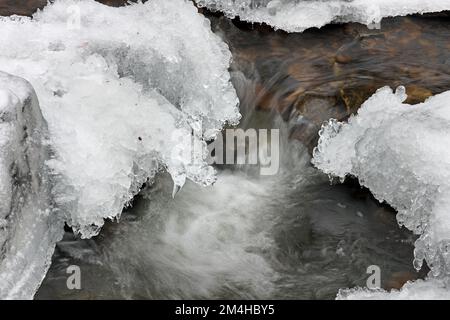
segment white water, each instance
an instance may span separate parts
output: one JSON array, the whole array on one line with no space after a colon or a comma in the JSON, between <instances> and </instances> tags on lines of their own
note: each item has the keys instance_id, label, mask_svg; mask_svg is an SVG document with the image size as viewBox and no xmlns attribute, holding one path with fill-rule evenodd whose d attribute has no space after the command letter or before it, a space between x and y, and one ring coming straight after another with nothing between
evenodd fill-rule
<instances>
[{"instance_id":1,"label":"white water","mask_svg":"<svg viewBox=\"0 0 450 320\"><path fill-rule=\"evenodd\" d=\"M275 247L270 232L273 221L272 210L267 210L275 205L273 192L277 189L275 180L254 180L244 176L225 173L220 175L216 184L203 190L189 182L173 202L168 196L170 189L165 179L158 185L161 190L153 190L148 195L150 199L143 218L120 229L121 235L116 234L103 251L105 255L103 263L110 266L119 283L123 296L130 298L137 295L148 298L168 297L179 298L204 298L229 294L233 294L240 298L270 297L274 289L273 283L277 275L270 265L259 253ZM123 261L117 258L121 252L126 257Z\"/></svg>"},{"instance_id":2,"label":"white water","mask_svg":"<svg viewBox=\"0 0 450 320\"><path fill-rule=\"evenodd\" d=\"M259 178L242 171L224 171L219 173L217 184L204 188L188 181L175 199L171 198L171 182L169 176L158 176L151 188L143 193L147 199L140 199L124 214L120 223L106 225L98 237L93 240L80 241L68 234L60 243L49 273L38 293L38 298L96 299L100 298L129 299L240 299L333 299L340 288L365 283L367 264L382 264L386 280L395 272L408 270L412 256L412 250L408 236L399 232L395 224L380 221L380 211L374 203L352 198L346 189L337 190L327 184L326 177L319 175L301 159L304 154L306 160L310 159L300 150L292 155L299 167L288 169L276 176ZM82 271L82 290L67 290L64 279L67 265L78 264Z\"/></svg>"},{"instance_id":3,"label":"white water","mask_svg":"<svg viewBox=\"0 0 450 320\"><path fill-rule=\"evenodd\" d=\"M386 282L396 273L412 271L412 236L399 231L392 214L368 199L353 197L349 189L330 186L326 177L310 166L310 158L305 148L296 141L289 141L286 125L282 120L273 121L273 116L265 112L254 112L254 107L244 105L242 110L253 110L243 116L243 123L258 127L276 128L281 126L281 169L276 176L257 176L257 167L226 168L219 171L217 183L204 188L189 181L173 200L171 196L172 184L168 175L158 175L150 188L145 190L122 216L120 223L108 223L97 237L91 240L81 240L68 233L58 245L51 268L36 298L92 299L104 298L177 299L333 299L339 288L364 284L367 276L366 269L369 264L382 265ZM68 290L64 282L66 269L71 264L79 265L82 271L82 290ZM250 104L255 103L254 88L250 80L237 73L233 81L240 94L246 95L249 99L240 98Z\"/></svg>"},{"instance_id":4,"label":"white water","mask_svg":"<svg viewBox=\"0 0 450 320\"><path fill-rule=\"evenodd\" d=\"M212 10L218 10L223 12L230 18L238 17L248 22L265 23L277 29L281 29L290 32L301 32L309 28L315 27L319 28L331 23L356 22L368 25L373 25L378 23L385 17L402 16L416 13L439 12L445 10L450 10L450 0L335 0L195 0L200 6L204 6Z\"/></svg>"}]
</instances>

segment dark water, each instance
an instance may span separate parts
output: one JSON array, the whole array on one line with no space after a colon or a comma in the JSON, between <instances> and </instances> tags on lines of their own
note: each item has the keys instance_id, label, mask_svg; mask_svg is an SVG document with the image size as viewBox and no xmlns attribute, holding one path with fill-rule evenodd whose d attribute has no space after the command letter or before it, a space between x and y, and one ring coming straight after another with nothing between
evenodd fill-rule
<instances>
[{"instance_id":1,"label":"dark water","mask_svg":"<svg viewBox=\"0 0 450 320\"><path fill-rule=\"evenodd\" d=\"M331 117L345 119L378 88L385 85L405 85L410 96L409 103L417 103L431 95L448 89L450 82L450 62L448 58L450 27L447 15L439 16L384 19L381 30L370 30L355 24L328 27L299 34L276 32L265 26L253 26L211 15L213 28L229 45L235 59L231 69L234 84L238 92L244 117L240 126L244 128L280 128L282 132L282 167L279 175L261 178L246 168L220 168L218 184L204 189L189 182L175 198L171 197L172 184L168 176L162 175L136 199L133 207L125 211L120 223L109 222L99 236L90 240L80 240L69 232L57 246L52 265L36 297L40 299L56 298L69 299L137 298L146 299L195 298L216 298L333 299L340 288L366 286L367 266L378 265L381 270L382 286L387 289L400 287L404 282L424 275L426 271L418 273L412 268L414 235L398 227L395 221L395 212L375 201L368 192L351 181L343 185L333 185L309 164L309 154L315 143L321 123ZM82 290L68 290L66 269L70 265L80 265L82 274Z\"/></svg>"},{"instance_id":2,"label":"dark water","mask_svg":"<svg viewBox=\"0 0 450 320\"><path fill-rule=\"evenodd\" d=\"M251 25L218 17L212 18L214 28L221 34L229 45L234 57L234 68L244 73L252 82L254 86L252 94L245 94L251 98L243 102L244 107L255 108L261 110L277 110L285 120L293 123L290 133L292 137L301 141L311 149L316 144L317 132L323 122L331 117L341 120L345 119L357 110L361 104L379 88L387 85L394 88L400 85L405 86L409 97L407 102L412 104L421 102L431 95L448 90L450 82L450 59L448 55L450 48L450 13L383 19L380 30L370 30L359 24L330 25L320 29L311 29L301 34L291 34L280 31L275 32L266 26ZM297 122L300 114L302 120Z\"/></svg>"}]
</instances>

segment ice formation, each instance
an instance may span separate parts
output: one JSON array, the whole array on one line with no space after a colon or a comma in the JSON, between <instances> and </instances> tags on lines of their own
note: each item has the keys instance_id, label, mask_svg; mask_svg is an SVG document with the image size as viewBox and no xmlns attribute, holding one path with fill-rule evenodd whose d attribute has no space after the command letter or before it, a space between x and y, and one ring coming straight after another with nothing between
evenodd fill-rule
<instances>
[{"instance_id":1,"label":"ice formation","mask_svg":"<svg viewBox=\"0 0 450 320\"><path fill-rule=\"evenodd\" d=\"M438 12L445 10L450 10L450 0L337 0L195 0L198 5L206 7L212 10L218 10L223 12L229 17L239 16L242 20L259 23L265 23L279 29L289 32L301 32L309 28L315 27L319 28L329 23L342 22L356 22L368 25L378 24L383 17L400 16L417 13Z\"/></svg>"},{"instance_id":2,"label":"ice formation","mask_svg":"<svg viewBox=\"0 0 450 320\"><path fill-rule=\"evenodd\" d=\"M11 179L19 179L8 171L15 159L32 152L34 166L42 166L43 160L54 185L49 196L46 187L32 182L22 182L34 209L22 213L20 227L30 233L28 242L43 245L39 250L52 251L59 231L47 236L53 241L44 240L44 234L53 232L53 225L49 224L49 231L33 227L33 215L48 215L48 219L64 219L85 237L95 235L103 225L104 219L117 217L143 184L159 170L166 169L174 180L175 190L181 187L186 179L205 185L211 184L215 178L215 171L204 161L206 154L206 140L213 138L225 123L236 123L239 119L236 93L231 83L228 71L231 55L226 45L211 32L209 21L199 14L191 2L183 0L154 0L121 8L108 7L90 0L59 0L34 15L32 19L24 17L0 17L0 70L26 79L34 87L39 103L30 86L22 84L18 93L9 86L3 75L0 82L1 129L0 184L0 207L1 229L11 221L3 221L9 210L7 199L14 201L11 191ZM0 298L31 298L40 282L49 261L48 255L42 260L26 253L15 262L24 264L18 269L9 264L4 257L21 244L17 242L0 252L0 274L13 277L29 267L44 271L26 283L0 281ZM30 132L36 153L21 142L22 126L26 126ZM12 234L1 231L0 244L13 241ZM3 114L3 110L16 110L17 120L4 120L11 112ZM48 172L41 168L28 167L32 175L38 175L37 170ZM48 125L48 139L38 148L46 132L45 121ZM5 154L2 150L13 144L18 147ZM26 117L20 113L19 99L25 107ZM45 157L47 148L51 148L52 156ZM16 128L16 137L8 134ZM39 118L39 104L44 119ZM192 143L198 147L191 150Z\"/></svg>"},{"instance_id":3,"label":"ice formation","mask_svg":"<svg viewBox=\"0 0 450 320\"><path fill-rule=\"evenodd\" d=\"M4 298L13 297L28 297L34 295L34 289L42 280L53 251L54 244L63 234L63 221L51 213L52 204L51 190L53 182L45 163L51 156L51 150L46 144L46 139L48 135L46 123L42 116L36 96L31 86L24 80L0 72L0 235L0 297Z\"/></svg>"},{"instance_id":4,"label":"ice formation","mask_svg":"<svg viewBox=\"0 0 450 320\"><path fill-rule=\"evenodd\" d=\"M356 116L350 118L347 124L331 120L322 128L318 145L314 152L313 163L327 174L343 179L349 175L357 177L362 185L367 186L378 200L387 202L398 211L397 221L420 236L415 245L415 255L414 266L419 269L425 259L431 270L429 277L439 279L445 284L450 275L450 153L448 146L450 142L450 91L432 97L420 104L410 105L403 103L406 98L404 87L399 87L394 93L388 86L380 89L364 103ZM416 285L410 285L412 293Z\"/></svg>"},{"instance_id":5,"label":"ice formation","mask_svg":"<svg viewBox=\"0 0 450 320\"><path fill-rule=\"evenodd\" d=\"M445 283L445 281L436 279L430 279L426 280L418 280L414 282L408 282L399 290L393 290L389 292L382 290L360 289L350 289L340 290L337 297L338 300L450 300L450 291Z\"/></svg>"}]
</instances>

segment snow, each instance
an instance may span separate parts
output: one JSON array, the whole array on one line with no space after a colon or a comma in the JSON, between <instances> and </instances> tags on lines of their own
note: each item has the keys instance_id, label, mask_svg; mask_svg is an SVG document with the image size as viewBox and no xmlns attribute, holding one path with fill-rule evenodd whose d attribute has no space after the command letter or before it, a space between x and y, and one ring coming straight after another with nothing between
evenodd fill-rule
<instances>
[{"instance_id":1,"label":"snow","mask_svg":"<svg viewBox=\"0 0 450 320\"><path fill-rule=\"evenodd\" d=\"M218 10L223 12L230 18L239 16L242 20L259 23L265 23L272 26L276 29L280 29L290 32L302 32L307 29L315 27L319 28L330 23L349 22L357 22L371 26L380 22L384 17L401 16L417 13L439 12L445 10L450 10L450 0L326 0L213 0L195 0L198 5L206 7L212 10Z\"/></svg>"},{"instance_id":2,"label":"snow","mask_svg":"<svg viewBox=\"0 0 450 320\"><path fill-rule=\"evenodd\" d=\"M0 70L27 79L36 92L43 115L48 125L49 137L46 142L53 154L44 162L54 183L50 197L54 204L49 215L64 219L84 237L90 237L98 233L106 218L118 218L123 209L145 182L162 170L169 171L177 191L189 179L202 185L209 185L215 181L215 170L206 164L206 141L215 137L226 123L234 124L239 121L238 101L228 70L231 57L227 46L211 31L209 21L200 14L191 2L182 0L154 0L121 8L108 7L90 0L58 0L30 19L25 17L0 17ZM25 291L19 285L1 290L0 297L31 298L40 282L31 281ZM10 183L6 168L10 160L2 154L0 158L0 191L3 199L10 199ZM11 106L13 97L3 89L4 83L0 82L0 107ZM45 274L45 262L24 256L22 263L29 266L33 264ZM21 271L5 265L7 271L0 273L13 275ZM30 231L31 225L21 224L34 236L49 230ZM7 203L2 201L0 216L5 215ZM43 242L44 248L53 250L54 244ZM36 98L32 105L38 110L39 106ZM193 151L190 147L193 142L196 147Z\"/></svg>"},{"instance_id":3,"label":"snow","mask_svg":"<svg viewBox=\"0 0 450 320\"><path fill-rule=\"evenodd\" d=\"M446 280L450 275L450 151L448 147L450 139L450 91L431 97L423 103L411 106L403 102L406 98L404 87L399 87L394 93L388 86L380 89L364 103L356 116L351 117L347 124L331 120L322 127L318 145L314 152L313 164L324 172L342 180L349 175L357 177L362 185L367 186L378 200L387 202L398 211L397 221L420 236L415 245L415 255L414 266L420 270L424 259L431 270L430 277Z\"/></svg>"}]
</instances>

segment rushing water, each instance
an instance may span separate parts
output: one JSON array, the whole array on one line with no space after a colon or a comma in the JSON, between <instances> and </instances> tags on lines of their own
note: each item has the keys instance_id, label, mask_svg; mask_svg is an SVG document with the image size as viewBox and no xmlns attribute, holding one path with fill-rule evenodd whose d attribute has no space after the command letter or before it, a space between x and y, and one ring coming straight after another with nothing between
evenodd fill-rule
<instances>
[{"instance_id":1,"label":"rushing water","mask_svg":"<svg viewBox=\"0 0 450 320\"><path fill-rule=\"evenodd\" d=\"M393 213L351 187L331 187L326 179L307 168L304 162L298 167L286 166L279 175L268 178L253 177L242 171L221 171L217 184L204 189L189 182L175 198L171 198L172 182L168 176L160 176L152 187L124 215L120 224L110 223L96 240L78 240L68 233L63 241L58 244L52 267L36 298L295 298L333 298L339 288L366 284L366 268L374 263L383 269L383 286L395 287L396 276L414 272L411 265L413 237L409 233L398 230ZM66 287L66 268L73 264L81 266L83 289L70 291ZM295 150L297 162L302 157L301 150Z\"/></svg>"},{"instance_id":2,"label":"rushing water","mask_svg":"<svg viewBox=\"0 0 450 320\"><path fill-rule=\"evenodd\" d=\"M370 31L358 25L332 26L321 30L292 35L230 21L220 17L211 17L214 29L227 41L234 56L233 80L241 101L241 109L244 116L240 126L244 128L280 128L282 133L282 166L278 175L267 177L258 176L251 167L232 168L220 167L218 183L206 189L188 182L173 200L170 176L162 174L134 202L133 206L125 211L119 223L109 222L98 237L90 240L81 240L68 231L57 247L52 265L36 297L40 299L55 298L95 299L102 298L140 298L144 299L195 298L275 298L303 299L334 298L339 288L365 286L368 266L379 265L383 288L398 288L407 280L422 276L412 268L414 235L397 227L393 210L378 203L364 190L353 184L334 186L309 164L311 146L315 144L317 131L321 123L331 117L344 119L381 85L405 85L410 95L410 103L420 101L432 94L443 91L450 81L449 62L446 58L449 31L447 16L428 18L400 18L384 20L382 30ZM67 267L71 265L80 265L82 274L82 290L67 290Z\"/></svg>"}]
</instances>

